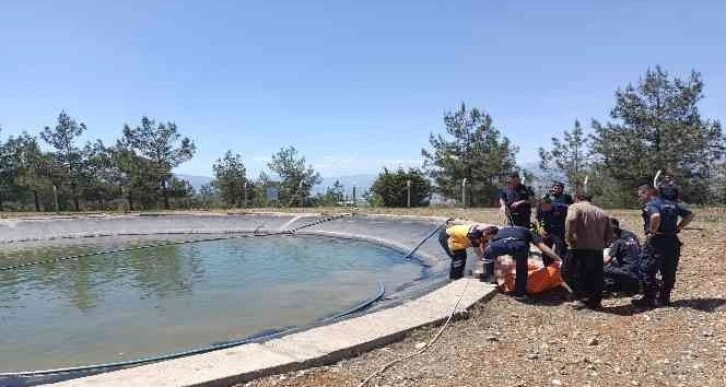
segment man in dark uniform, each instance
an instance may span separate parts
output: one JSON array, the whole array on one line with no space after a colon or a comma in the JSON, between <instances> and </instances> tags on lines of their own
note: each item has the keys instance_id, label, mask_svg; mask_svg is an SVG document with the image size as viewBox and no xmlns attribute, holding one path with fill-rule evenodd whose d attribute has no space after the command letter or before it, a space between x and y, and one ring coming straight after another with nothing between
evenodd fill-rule
<instances>
[{"instance_id":1,"label":"man in dark uniform","mask_svg":"<svg viewBox=\"0 0 726 387\"><path fill-rule=\"evenodd\" d=\"M667 172L664 176L663 181L658 184L658 192L661 197L667 200L676 202L680 201L680 193L681 189L677 184L673 175L671 172Z\"/></svg>"},{"instance_id":2,"label":"man in dark uniform","mask_svg":"<svg viewBox=\"0 0 726 387\"><path fill-rule=\"evenodd\" d=\"M558 203L564 204L566 205L570 205L574 203L572 196L564 192L564 184L561 182L555 182L552 187L551 190L552 201Z\"/></svg>"},{"instance_id":3,"label":"man in dark uniform","mask_svg":"<svg viewBox=\"0 0 726 387\"><path fill-rule=\"evenodd\" d=\"M530 250L530 243L536 246L546 255L557 261L561 261L561 259L557 254L544 244L540 236L535 233L527 227L516 226L499 228L493 235L488 245L484 250L485 276L493 279L494 267L494 261L499 257L505 255L511 255L514 259L516 263L515 286L514 297L519 301L527 301L526 293L528 273L528 261Z\"/></svg>"},{"instance_id":4,"label":"man in dark uniform","mask_svg":"<svg viewBox=\"0 0 726 387\"><path fill-rule=\"evenodd\" d=\"M611 292L620 292L632 295L640 292L641 284L639 277L639 273L641 249L640 243L636 235L629 231L621 229L618 219L611 218L611 224L614 234L614 238L609 247L608 252L604 258L604 274L606 291Z\"/></svg>"},{"instance_id":5,"label":"man in dark uniform","mask_svg":"<svg viewBox=\"0 0 726 387\"><path fill-rule=\"evenodd\" d=\"M509 185L503 189L500 195L500 203L501 209L510 225L529 227L531 219L531 211L536 202L534 193L531 187L527 187L521 183L518 173L512 173L510 177Z\"/></svg>"},{"instance_id":6,"label":"man in dark uniform","mask_svg":"<svg viewBox=\"0 0 726 387\"><path fill-rule=\"evenodd\" d=\"M657 196L656 190L652 187L645 185L638 188L638 196L640 201L644 206L643 210L644 230L646 237L643 250L641 266L641 278L643 282L643 297L632 300L634 305L647 307L666 306L670 305L670 296L676 280L676 274L682 245L677 235L681 231L693 220L694 214L680 204ZM661 272L663 283L659 290L656 280L656 274L659 270Z\"/></svg>"},{"instance_id":7,"label":"man in dark uniform","mask_svg":"<svg viewBox=\"0 0 726 387\"><path fill-rule=\"evenodd\" d=\"M537 225L544 242L550 248L554 247L554 251L563 258L567 250L565 242L565 221L567 214L568 205L558 202L553 202L549 196L545 196L540 201L537 207L536 218L538 223ZM544 265L548 266L551 261L550 259L543 257Z\"/></svg>"}]
</instances>

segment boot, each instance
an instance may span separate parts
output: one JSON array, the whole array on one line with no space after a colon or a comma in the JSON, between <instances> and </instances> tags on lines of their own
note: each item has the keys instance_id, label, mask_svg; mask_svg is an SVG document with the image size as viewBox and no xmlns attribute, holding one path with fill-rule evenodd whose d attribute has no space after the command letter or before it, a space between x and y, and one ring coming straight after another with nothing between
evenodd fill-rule
<instances>
[{"instance_id":1,"label":"boot","mask_svg":"<svg viewBox=\"0 0 726 387\"><path fill-rule=\"evenodd\" d=\"M663 307L667 307L671 306L670 295L671 294L660 294L658 298L657 305L658 306Z\"/></svg>"},{"instance_id":2,"label":"boot","mask_svg":"<svg viewBox=\"0 0 726 387\"><path fill-rule=\"evenodd\" d=\"M494 264L493 262L491 263L487 263L483 264L483 268L482 272L479 277L480 281L483 282L493 284L497 284L496 278L494 274Z\"/></svg>"}]
</instances>

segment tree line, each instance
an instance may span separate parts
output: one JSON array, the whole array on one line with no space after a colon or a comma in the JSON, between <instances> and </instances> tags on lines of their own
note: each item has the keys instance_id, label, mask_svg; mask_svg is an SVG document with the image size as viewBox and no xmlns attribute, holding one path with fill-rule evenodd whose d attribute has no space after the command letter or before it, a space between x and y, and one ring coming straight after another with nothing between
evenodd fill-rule
<instances>
[{"instance_id":1,"label":"tree line","mask_svg":"<svg viewBox=\"0 0 726 387\"><path fill-rule=\"evenodd\" d=\"M609 122L591 121L589 134L578 119L560 136L552 137L550 146L539 148L540 171L524 170L517 163L518 146L494 126L494 120L484 109L470 108L464 104L454 111L446 112L443 117L444 131L430 134L428 149L422 149L422 168L391 170L384 168L369 191L358 194L369 204L392 207L429 206L434 192L439 199L460 205L478 207L495 205L498 193L512 172L520 172L528 182L536 182L544 189L555 180L563 180L573 189L582 189L587 175L590 182L587 188L603 206L627 208L633 205L632 192L638 185L651 183L656 170L665 170L676 176L689 203L707 203L726 186L724 155L726 145L719 120L701 117L697 104L704 98L702 75L694 70L686 79L672 77L661 67L650 68L637 83L617 89ZM136 126L124 125L116 143L108 145L99 140L81 145L79 139L89 129L62 111L54 125L46 127L37 135L24 134L3 138L0 127L0 211L34 211L133 210L187 208L338 205L351 204L341 183L337 182L323 193L313 195L312 188L321 182L320 175L293 146L284 147L271 156L268 166L270 174L264 172L254 179L249 178L241 155L229 150L213 164L214 181L195 190L188 182L175 176L172 171L195 156L196 146L190 138L181 135L174 122L161 122L144 116Z\"/></svg>"}]
</instances>

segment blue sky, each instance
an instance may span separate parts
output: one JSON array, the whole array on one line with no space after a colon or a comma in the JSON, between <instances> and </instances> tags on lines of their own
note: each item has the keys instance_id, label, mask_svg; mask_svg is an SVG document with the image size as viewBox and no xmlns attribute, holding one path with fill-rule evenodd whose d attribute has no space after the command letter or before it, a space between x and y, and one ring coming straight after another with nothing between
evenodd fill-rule
<instances>
[{"instance_id":1,"label":"blue sky","mask_svg":"<svg viewBox=\"0 0 726 387\"><path fill-rule=\"evenodd\" d=\"M4 135L37 131L53 123L61 108L90 127L86 139L100 138L112 144L125 123L136 124L142 115L176 122L182 133L194 139L199 150L194 160L177 168L180 173L210 176L212 163L228 149L241 153L254 176L277 149L294 144L324 176L378 172L383 165L420 165L420 149L427 145L429 132L443 130L442 113L464 103L488 110L498 128L520 146L519 163L535 161L537 147L548 144L551 136L571 127L574 120L606 119L616 88L638 79L649 66L660 64L675 75L686 75L693 67L704 74L707 96L700 107L705 116L722 118L726 99L726 52L722 27L726 5L720 2L630 1L415 1L411 0L221 1L145 1L104 2L90 1L4 1L0 15L0 122Z\"/></svg>"}]
</instances>

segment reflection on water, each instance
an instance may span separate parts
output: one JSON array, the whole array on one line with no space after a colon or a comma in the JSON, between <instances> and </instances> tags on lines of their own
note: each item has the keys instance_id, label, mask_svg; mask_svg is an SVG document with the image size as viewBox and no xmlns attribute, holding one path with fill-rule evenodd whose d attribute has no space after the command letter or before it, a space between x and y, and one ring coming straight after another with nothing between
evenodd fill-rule
<instances>
[{"instance_id":1,"label":"reflection on water","mask_svg":"<svg viewBox=\"0 0 726 387\"><path fill-rule=\"evenodd\" d=\"M267 328L307 324L320 317L332 314L372 295L377 288L376 281L381 279L389 290L420 275L421 267L410 261L401 260L401 254L375 245L331 238L294 236L246 238L134 250L92 257L47 263L0 273L0 372L49 368L116 361L169 352L250 335ZM82 246L65 240L54 245L39 243L10 244L0 252L0 267L43 258L80 254L151 243L148 238L104 238L85 239Z\"/></svg>"}]
</instances>

